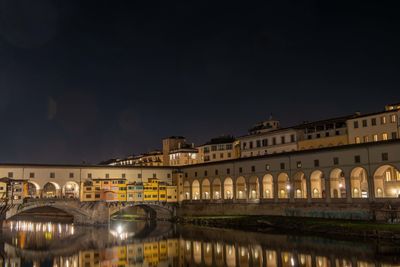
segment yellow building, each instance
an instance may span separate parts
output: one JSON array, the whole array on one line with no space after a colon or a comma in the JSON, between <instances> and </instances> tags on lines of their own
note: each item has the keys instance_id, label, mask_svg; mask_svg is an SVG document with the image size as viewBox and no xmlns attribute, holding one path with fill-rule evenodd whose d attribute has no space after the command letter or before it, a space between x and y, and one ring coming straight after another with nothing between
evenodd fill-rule
<instances>
[{"instance_id":1,"label":"yellow building","mask_svg":"<svg viewBox=\"0 0 400 267\"><path fill-rule=\"evenodd\" d=\"M300 125L293 127L301 130L302 134L299 135L298 142L298 150L304 150L338 146L344 145L348 144L347 120L352 118L357 115L350 115L352 116L347 116L312 122L307 122Z\"/></svg>"},{"instance_id":2,"label":"yellow building","mask_svg":"<svg viewBox=\"0 0 400 267\"><path fill-rule=\"evenodd\" d=\"M220 137L211 139L210 141L205 144L198 147L199 155L199 159L198 163L209 162L213 162L217 161L234 159L240 157L240 144L238 140L237 142L233 136L222 136Z\"/></svg>"},{"instance_id":3,"label":"yellow building","mask_svg":"<svg viewBox=\"0 0 400 267\"><path fill-rule=\"evenodd\" d=\"M131 184L127 184L127 201L130 202L139 202L143 201L143 184L141 183L135 183Z\"/></svg>"},{"instance_id":4,"label":"yellow building","mask_svg":"<svg viewBox=\"0 0 400 267\"><path fill-rule=\"evenodd\" d=\"M144 182L143 185L144 190L143 193L144 197L144 201L149 201L154 202L159 201L159 191L158 193L159 187L159 180L155 179L149 179L148 182Z\"/></svg>"},{"instance_id":5,"label":"yellow building","mask_svg":"<svg viewBox=\"0 0 400 267\"><path fill-rule=\"evenodd\" d=\"M171 203L177 202L178 201L177 196L177 186L166 186L166 195L167 197L166 202Z\"/></svg>"}]
</instances>

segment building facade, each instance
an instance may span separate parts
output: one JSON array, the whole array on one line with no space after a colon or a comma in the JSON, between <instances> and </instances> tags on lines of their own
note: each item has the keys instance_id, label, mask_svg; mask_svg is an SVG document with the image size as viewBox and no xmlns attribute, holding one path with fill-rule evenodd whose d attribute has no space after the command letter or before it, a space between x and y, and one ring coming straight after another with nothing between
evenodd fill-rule
<instances>
[{"instance_id":1,"label":"building facade","mask_svg":"<svg viewBox=\"0 0 400 267\"><path fill-rule=\"evenodd\" d=\"M240 157L240 145L238 141L232 136L222 136L220 137L211 139L211 140L203 145L197 147L199 154L198 160L199 159L198 163L211 162L224 160L235 159Z\"/></svg>"},{"instance_id":2,"label":"building facade","mask_svg":"<svg viewBox=\"0 0 400 267\"><path fill-rule=\"evenodd\" d=\"M386 106L386 110L382 112L363 115L360 115L347 121L348 131L348 143L351 144L374 142L396 139L400 138L400 131L399 133L400 125L399 121L400 115L400 108L389 106L391 107Z\"/></svg>"}]
</instances>

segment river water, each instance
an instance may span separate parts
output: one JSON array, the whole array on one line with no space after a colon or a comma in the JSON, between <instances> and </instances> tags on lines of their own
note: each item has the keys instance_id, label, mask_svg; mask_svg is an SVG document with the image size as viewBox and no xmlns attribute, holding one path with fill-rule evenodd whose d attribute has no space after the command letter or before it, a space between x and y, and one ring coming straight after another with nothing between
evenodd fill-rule
<instances>
[{"instance_id":1,"label":"river water","mask_svg":"<svg viewBox=\"0 0 400 267\"><path fill-rule=\"evenodd\" d=\"M53 266L58 267L123 266L266 266L292 267L297 266L321 267L336 266L355 266L359 267L376 266L400 266L400 246L390 242L341 240L343 241L313 236L297 236L274 233L264 234L247 232L225 229L214 229L191 226L182 226L164 222L147 222L143 221L131 222L114 221L110 227L97 228L93 227L82 227L71 224L44 222L16 221L3 222L0 238L0 266Z\"/></svg>"}]
</instances>

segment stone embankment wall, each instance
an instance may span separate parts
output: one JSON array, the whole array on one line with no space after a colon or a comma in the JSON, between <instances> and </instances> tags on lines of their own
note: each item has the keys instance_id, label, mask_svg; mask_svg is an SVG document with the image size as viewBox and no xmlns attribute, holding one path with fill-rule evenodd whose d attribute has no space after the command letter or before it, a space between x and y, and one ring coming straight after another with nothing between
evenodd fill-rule
<instances>
[{"instance_id":1,"label":"stone embankment wall","mask_svg":"<svg viewBox=\"0 0 400 267\"><path fill-rule=\"evenodd\" d=\"M177 217L194 216L218 216L241 215L261 215L280 216L311 217L320 218L341 219L368 220L387 221L391 216L400 218L400 204L392 203L389 207L389 203L339 203L332 203L328 204L324 203L272 203L232 203L192 202L188 202L183 204L177 209Z\"/></svg>"}]
</instances>

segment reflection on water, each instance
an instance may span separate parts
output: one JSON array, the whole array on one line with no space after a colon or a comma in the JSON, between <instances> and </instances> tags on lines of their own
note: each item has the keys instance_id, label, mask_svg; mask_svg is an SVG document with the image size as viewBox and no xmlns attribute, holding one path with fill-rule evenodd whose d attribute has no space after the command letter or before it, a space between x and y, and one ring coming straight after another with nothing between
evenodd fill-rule
<instances>
[{"instance_id":1,"label":"reflection on water","mask_svg":"<svg viewBox=\"0 0 400 267\"><path fill-rule=\"evenodd\" d=\"M116 222L108 228L79 227L70 224L15 221L4 223L0 239L0 266L54 266L58 267L121 266L250 266L270 267L275 266L283 267L306 266L312 267L351 266L358 267L381 266L400 266L399 252L395 245L389 247L386 243L383 250L376 244L365 242L358 243L347 241L338 241L315 237L297 237L278 234L271 234L247 233L238 231L219 229L203 229L189 226L181 227L164 222L140 222L128 223Z\"/></svg>"}]
</instances>

